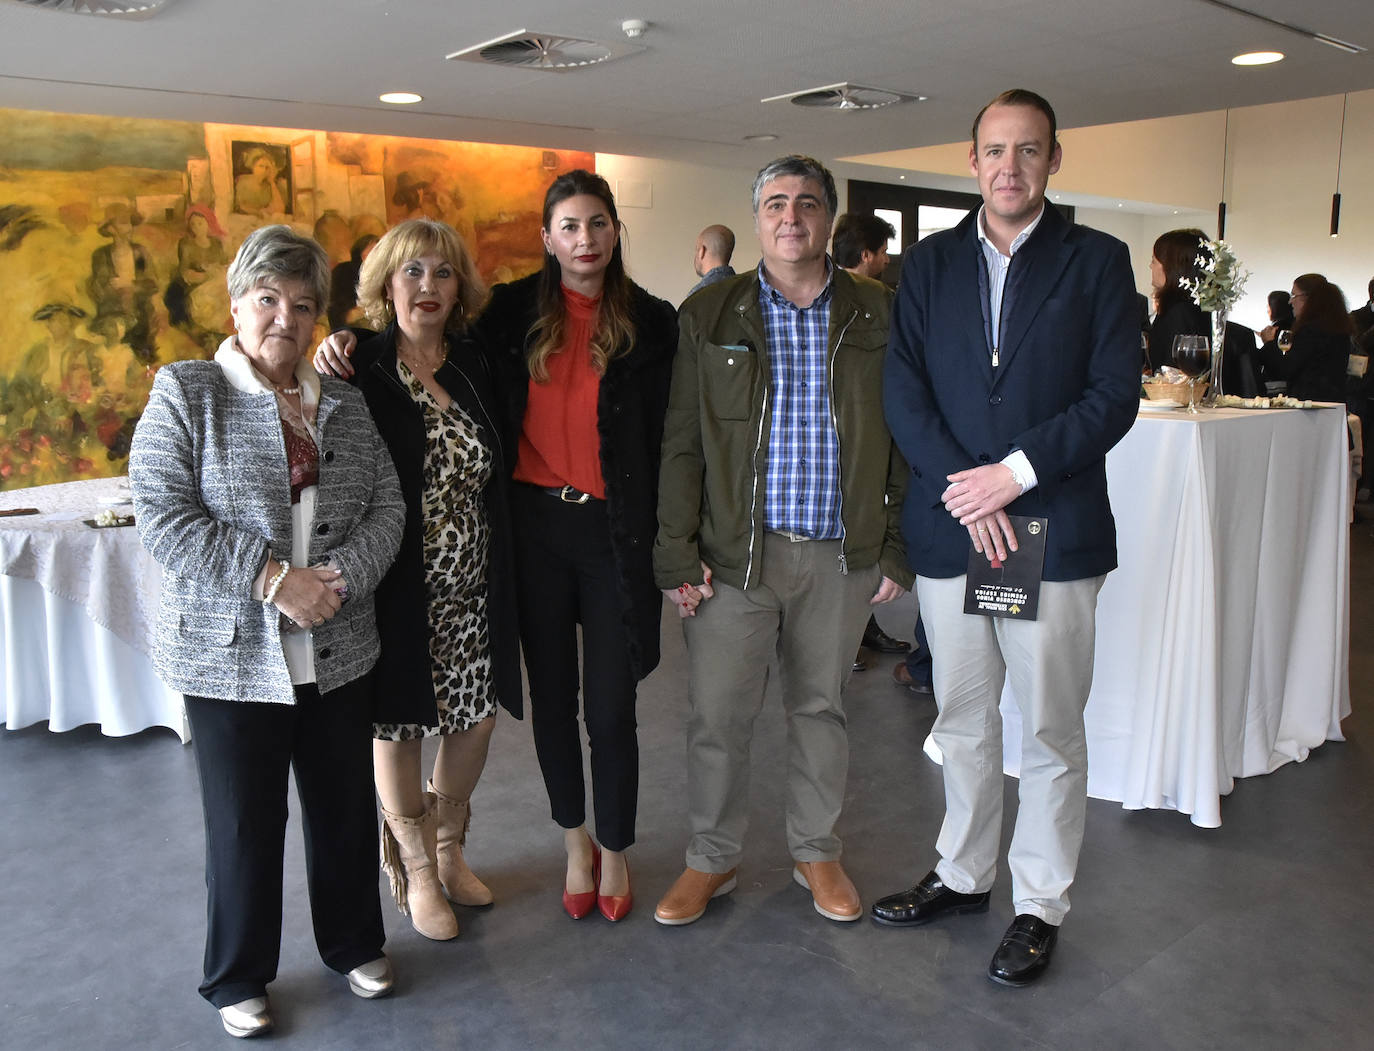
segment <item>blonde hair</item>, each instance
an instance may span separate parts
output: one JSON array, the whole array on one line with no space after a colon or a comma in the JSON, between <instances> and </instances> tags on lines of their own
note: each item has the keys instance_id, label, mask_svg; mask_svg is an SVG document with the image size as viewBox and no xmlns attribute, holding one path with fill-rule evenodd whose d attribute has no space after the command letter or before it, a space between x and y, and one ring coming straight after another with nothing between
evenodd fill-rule
<instances>
[{"instance_id":1,"label":"blonde hair","mask_svg":"<svg viewBox=\"0 0 1374 1051\"><path fill-rule=\"evenodd\" d=\"M449 224L426 218L417 218L403 222L384 233L362 264L357 287L358 303L368 318L380 327L389 324L395 317L394 307L386 294L391 277L405 262L431 254L439 255L455 268L459 278L458 303L446 321L446 328L452 332L462 332L483 306L487 297L487 289L461 236Z\"/></svg>"}]
</instances>

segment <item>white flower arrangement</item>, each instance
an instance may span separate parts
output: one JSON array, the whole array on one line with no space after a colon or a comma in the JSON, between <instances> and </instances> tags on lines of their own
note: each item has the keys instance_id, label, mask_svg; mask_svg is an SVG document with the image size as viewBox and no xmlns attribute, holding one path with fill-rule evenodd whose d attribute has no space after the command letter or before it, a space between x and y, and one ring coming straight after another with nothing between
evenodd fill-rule
<instances>
[{"instance_id":1,"label":"white flower arrangement","mask_svg":"<svg viewBox=\"0 0 1374 1051\"><path fill-rule=\"evenodd\" d=\"M1240 298L1251 273L1241 267L1229 243L1224 240L1207 240L1200 245L1202 252L1195 261L1202 275L1196 279L1181 277L1178 284L1189 292L1194 302L1204 311L1228 313Z\"/></svg>"}]
</instances>

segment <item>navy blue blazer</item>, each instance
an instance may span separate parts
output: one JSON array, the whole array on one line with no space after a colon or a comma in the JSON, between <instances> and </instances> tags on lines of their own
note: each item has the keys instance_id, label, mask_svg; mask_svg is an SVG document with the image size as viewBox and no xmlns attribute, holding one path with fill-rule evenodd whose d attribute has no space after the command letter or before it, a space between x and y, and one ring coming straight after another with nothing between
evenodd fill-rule
<instances>
[{"instance_id":1,"label":"navy blue blazer","mask_svg":"<svg viewBox=\"0 0 1374 1051\"><path fill-rule=\"evenodd\" d=\"M1048 517L1045 580L1077 580L1105 574L1117 566L1115 528L1107 495L1105 454L1135 422L1139 392L1139 332L1133 276L1125 244L1106 234L1070 223L1049 204L1039 225L1011 260L1004 294L998 367L991 366L990 326L979 284L987 284L974 211L958 226L914 244L905 255L894 310L884 377L884 408L891 433L913 472L901 522L912 568L920 575L945 579L966 572L971 539L940 502L949 474L999 461L1015 448L1023 451L1036 472L1039 484L1007 507L1008 513Z\"/></svg>"}]
</instances>

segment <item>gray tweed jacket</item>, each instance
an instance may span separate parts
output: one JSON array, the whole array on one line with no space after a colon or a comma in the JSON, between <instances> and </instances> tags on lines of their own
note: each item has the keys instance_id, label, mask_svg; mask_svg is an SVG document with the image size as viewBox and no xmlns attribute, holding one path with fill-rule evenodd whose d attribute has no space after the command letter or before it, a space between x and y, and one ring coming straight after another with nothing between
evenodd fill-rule
<instances>
[{"instance_id":1,"label":"gray tweed jacket","mask_svg":"<svg viewBox=\"0 0 1374 1051\"><path fill-rule=\"evenodd\" d=\"M294 702L294 693L281 647L279 610L252 598L253 585L269 553L289 560L292 547L290 484L281 425L274 396L237 390L214 361L185 361L161 367L132 442L129 472L140 541L164 570L154 660L157 673L171 688L190 695L245 701ZM319 482L309 550L310 565L332 559L343 572L350 594L339 613L313 632L317 685L322 694L367 674L380 654L372 594L399 549L405 511L394 467L360 393L342 381L325 378L316 420L320 435Z\"/></svg>"}]
</instances>

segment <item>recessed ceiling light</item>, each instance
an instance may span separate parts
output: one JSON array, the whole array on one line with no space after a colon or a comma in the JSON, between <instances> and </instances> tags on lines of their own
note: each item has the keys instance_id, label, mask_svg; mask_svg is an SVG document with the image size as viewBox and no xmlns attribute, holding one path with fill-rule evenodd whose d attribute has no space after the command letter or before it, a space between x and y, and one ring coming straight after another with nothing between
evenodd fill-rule
<instances>
[{"instance_id":1,"label":"recessed ceiling light","mask_svg":"<svg viewBox=\"0 0 1374 1051\"><path fill-rule=\"evenodd\" d=\"M907 175L903 174L899 174L899 177L898 175L899 180L905 180Z\"/></svg>"},{"instance_id":2,"label":"recessed ceiling light","mask_svg":"<svg viewBox=\"0 0 1374 1051\"><path fill-rule=\"evenodd\" d=\"M1255 66L1275 63L1284 59L1285 54L1275 51L1256 51L1237 55L1231 60L1232 64L1240 66Z\"/></svg>"},{"instance_id":3,"label":"recessed ceiling light","mask_svg":"<svg viewBox=\"0 0 1374 1051\"><path fill-rule=\"evenodd\" d=\"M418 103L423 101L423 96L412 92L385 92L378 97L380 102L399 105L406 105Z\"/></svg>"},{"instance_id":4,"label":"recessed ceiling light","mask_svg":"<svg viewBox=\"0 0 1374 1051\"><path fill-rule=\"evenodd\" d=\"M743 141L750 142L758 142L758 143L775 141L780 137L775 133L760 133L743 136Z\"/></svg>"}]
</instances>

